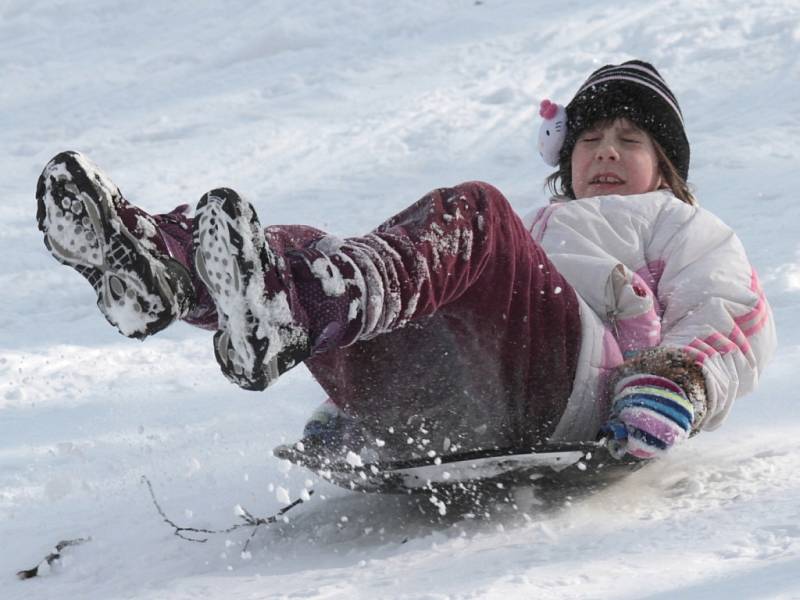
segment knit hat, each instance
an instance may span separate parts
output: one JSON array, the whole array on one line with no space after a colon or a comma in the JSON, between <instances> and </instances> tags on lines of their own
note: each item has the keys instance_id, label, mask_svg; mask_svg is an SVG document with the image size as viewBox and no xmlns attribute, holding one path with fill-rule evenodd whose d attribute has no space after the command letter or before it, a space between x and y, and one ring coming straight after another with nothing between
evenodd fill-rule
<instances>
[{"instance_id":1,"label":"knit hat","mask_svg":"<svg viewBox=\"0 0 800 600\"><path fill-rule=\"evenodd\" d=\"M625 117L650 134L660 145L683 179L687 180L690 160L690 147L684 128L683 117L677 100L657 70L648 62L633 60L617 65L607 65L593 72L580 88L566 108L567 124L563 144L558 152L559 164L563 166L568 164L577 139L582 132L598 121ZM571 188L571 174L561 174L567 176ZM547 120L541 127L547 126Z\"/></svg>"}]
</instances>

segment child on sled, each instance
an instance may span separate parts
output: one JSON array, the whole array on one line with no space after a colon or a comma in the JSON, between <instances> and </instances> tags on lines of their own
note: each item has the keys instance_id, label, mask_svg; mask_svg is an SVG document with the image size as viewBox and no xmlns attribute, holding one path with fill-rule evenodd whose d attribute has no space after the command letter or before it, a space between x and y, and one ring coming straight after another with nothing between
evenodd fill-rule
<instances>
[{"instance_id":1,"label":"child on sled","mask_svg":"<svg viewBox=\"0 0 800 600\"><path fill-rule=\"evenodd\" d=\"M51 254L90 280L105 318L126 336L144 339L180 319L213 331L214 354L224 375L243 388L261 391L287 370L303 362L330 398L307 424L303 443L336 449L369 447L382 457L399 458L490 448L520 448L548 441L588 441L601 435L613 437L619 450L644 459L658 456L699 430L719 427L736 399L754 389L776 343L771 311L739 239L724 223L697 205L687 186L690 151L678 102L656 69L641 60L606 66L592 73L565 109L543 102L543 156L558 168L548 181L555 194L549 205L522 219L493 185L475 181L433 191L363 236L341 239L304 225L262 227L253 206L229 188L214 189L202 197L192 218L186 206L153 216L128 203L110 179L80 153L61 152L46 165L37 185L38 223Z\"/></svg>"}]
</instances>

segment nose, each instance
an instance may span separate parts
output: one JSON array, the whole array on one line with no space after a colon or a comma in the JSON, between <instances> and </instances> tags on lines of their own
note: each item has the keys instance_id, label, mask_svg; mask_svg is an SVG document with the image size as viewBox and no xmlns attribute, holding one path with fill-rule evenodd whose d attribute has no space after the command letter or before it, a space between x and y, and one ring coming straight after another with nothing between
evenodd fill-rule
<instances>
[{"instance_id":1,"label":"nose","mask_svg":"<svg viewBox=\"0 0 800 600\"><path fill-rule=\"evenodd\" d=\"M615 144L610 140L604 140L596 146L595 157L596 160L606 160L615 161L619 159L619 154Z\"/></svg>"}]
</instances>

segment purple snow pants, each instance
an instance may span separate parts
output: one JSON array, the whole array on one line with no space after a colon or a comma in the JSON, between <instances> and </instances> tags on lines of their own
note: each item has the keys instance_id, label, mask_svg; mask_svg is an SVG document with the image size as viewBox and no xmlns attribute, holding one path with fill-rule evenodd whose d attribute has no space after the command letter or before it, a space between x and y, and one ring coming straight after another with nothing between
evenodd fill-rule
<instances>
[{"instance_id":1,"label":"purple snow pants","mask_svg":"<svg viewBox=\"0 0 800 600\"><path fill-rule=\"evenodd\" d=\"M381 274L381 280L370 295L371 301L400 303L379 329L345 347L336 348L308 359L305 364L332 400L347 413L363 421L376 436L401 445L412 439L425 439L439 452L442 445L465 450L489 447L520 447L542 442L554 431L572 388L580 342L580 323L577 295L552 264L501 193L487 183L472 182L433 191L365 236L344 239L343 251L358 250L361 261L370 260ZM306 226L272 226L266 230L271 247L280 254L313 245L327 234ZM216 316L204 290L198 290L203 306L186 320L200 326L216 327Z\"/></svg>"}]
</instances>

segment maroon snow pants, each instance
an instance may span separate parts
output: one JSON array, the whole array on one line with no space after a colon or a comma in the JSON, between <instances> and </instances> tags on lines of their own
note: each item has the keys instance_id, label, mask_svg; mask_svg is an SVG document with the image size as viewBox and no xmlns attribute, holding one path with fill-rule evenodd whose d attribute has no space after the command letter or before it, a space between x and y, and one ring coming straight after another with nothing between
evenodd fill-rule
<instances>
[{"instance_id":1,"label":"maroon snow pants","mask_svg":"<svg viewBox=\"0 0 800 600\"><path fill-rule=\"evenodd\" d=\"M304 363L332 400L345 412L365 422L378 438L394 438L397 444L428 439L431 447L442 444L463 449L526 446L547 440L562 415L573 384L580 343L580 323L577 296L530 235L506 199L496 188L482 182L472 182L433 191L365 236L344 239L344 248L358 249L361 260L370 260L381 277L371 283L370 302L390 302L396 305L380 327L350 345L313 356ZM327 234L306 226L273 226L266 229L270 244L278 254L317 244ZM207 310L189 321L201 326L216 326L214 309L207 305Z\"/></svg>"}]
</instances>

